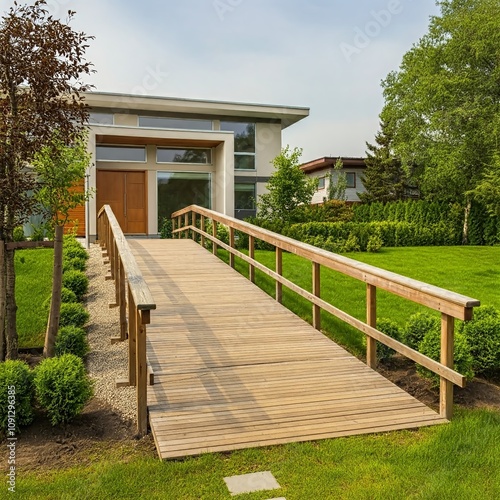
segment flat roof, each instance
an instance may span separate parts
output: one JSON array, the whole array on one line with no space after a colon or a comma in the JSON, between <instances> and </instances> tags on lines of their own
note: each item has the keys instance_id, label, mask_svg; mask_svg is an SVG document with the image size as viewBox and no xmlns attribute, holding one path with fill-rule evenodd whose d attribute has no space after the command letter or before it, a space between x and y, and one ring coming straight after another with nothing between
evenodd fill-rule
<instances>
[{"instance_id":1,"label":"flat roof","mask_svg":"<svg viewBox=\"0 0 500 500\"><path fill-rule=\"evenodd\" d=\"M339 158L343 162L343 167L360 168L366 168L365 158L359 157L345 157L339 156L333 157L322 157L302 164L300 167L304 172L308 173L324 169L333 167L336 163Z\"/></svg>"},{"instance_id":2,"label":"flat roof","mask_svg":"<svg viewBox=\"0 0 500 500\"><path fill-rule=\"evenodd\" d=\"M83 94L86 102L91 108L103 108L117 110L129 110L160 113L175 113L197 115L227 117L256 118L268 120L280 120L283 129L309 116L310 109L306 107L220 101L193 99L129 94L102 92L87 92Z\"/></svg>"}]
</instances>

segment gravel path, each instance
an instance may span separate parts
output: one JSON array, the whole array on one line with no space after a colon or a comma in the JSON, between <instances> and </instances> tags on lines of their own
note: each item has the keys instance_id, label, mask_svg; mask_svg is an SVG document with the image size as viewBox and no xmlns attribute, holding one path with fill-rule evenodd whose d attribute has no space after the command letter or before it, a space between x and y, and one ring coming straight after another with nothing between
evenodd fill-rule
<instances>
[{"instance_id":1,"label":"gravel path","mask_svg":"<svg viewBox=\"0 0 500 500\"><path fill-rule=\"evenodd\" d=\"M98 398L107 402L125 418L135 420L136 416L136 396L134 387L126 387L116 388L116 379L127 378L128 363L127 342L111 344L111 337L119 337L120 333L118 308L110 309L108 304L114 302L115 296L114 281L105 281L107 268L103 263L101 248L98 244L92 244L89 251L90 256L87 267L87 275L89 279L89 288L87 296L86 306L90 314L90 320L87 330L91 352L87 357L87 366L89 374L95 382L95 393Z\"/></svg>"}]
</instances>

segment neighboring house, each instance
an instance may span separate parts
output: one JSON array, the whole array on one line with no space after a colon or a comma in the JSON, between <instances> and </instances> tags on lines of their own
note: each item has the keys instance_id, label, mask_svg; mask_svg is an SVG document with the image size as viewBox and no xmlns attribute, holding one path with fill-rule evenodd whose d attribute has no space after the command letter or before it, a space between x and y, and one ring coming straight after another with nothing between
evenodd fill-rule
<instances>
[{"instance_id":1,"label":"neighboring house","mask_svg":"<svg viewBox=\"0 0 500 500\"><path fill-rule=\"evenodd\" d=\"M338 174L334 167L339 157L323 157L303 164L300 167L307 175L314 178L318 178L318 188L312 199L312 204L317 204L322 203L327 196L328 190L328 176L329 172L333 172L334 180ZM357 193L366 192L361 179L363 172L366 168L365 158L340 157L343 164L342 172L346 175L347 184L346 197L348 202L359 202L360 200Z\"/></svg>"},{"instance_id":2,"label":"neighboring house","mask_svg":"<svg viewBox=\"0 0 500 500\"><path fill-rule=\"evenodd\" d=\"M255 199L265 192L265 186L273 171L272 160L280 153L282 145L282 130L308 116L309 108L184 99L94 92L85 94L85 99L90 108L89 130L89 150L92 155L92 164L88 178L89 187L95 189L95 194L88 204L88 233L92 241L96 235L96 214L102 205L109 204L114 211L125 233L139 235L158 235L161 220L177 210L191 204L198 204L228 215L241 218L255 214ZM79 233L83 231L85 221L78 221Z\"/></svg>"}]
</instances>

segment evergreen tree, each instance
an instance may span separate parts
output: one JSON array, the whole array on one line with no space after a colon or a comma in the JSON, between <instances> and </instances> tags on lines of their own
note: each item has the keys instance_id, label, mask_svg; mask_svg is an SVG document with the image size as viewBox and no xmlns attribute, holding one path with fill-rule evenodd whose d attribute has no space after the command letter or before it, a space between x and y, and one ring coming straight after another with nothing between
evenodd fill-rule
<instances>
[{"instance_id":1,"label":"evergreen tree","mask_svg":"<svg viewBox=\"0 0 500 500\"><path fill-rule=\"evenodd\" d=\"M362 202L384 202L400 200L410 197L410 186L408 173L399 160L394 155L392 148L392 135L389 127L387 123L381 122L380 126L381 130L377 133L375 138L376 146L367 142L366 161L367 167L362 177L362 181L366 191L365 193L357 193Z\"/></svg>"}]
</instances>

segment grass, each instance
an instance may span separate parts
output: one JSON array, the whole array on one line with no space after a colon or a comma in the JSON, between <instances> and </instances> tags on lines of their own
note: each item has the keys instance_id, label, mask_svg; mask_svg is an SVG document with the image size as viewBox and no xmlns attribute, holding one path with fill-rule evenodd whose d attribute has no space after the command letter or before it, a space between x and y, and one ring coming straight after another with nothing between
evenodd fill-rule
<instances>
[{"instance_id":1,"label":"grass","mask_svg":"<svg viewBox=\"0 0 500 500\"><path fill-rule=\"evenodd\" d=\"M16 280L16 301L18 306L17 317L17 326L20 348L31 348L43 346L45 330L49 313L43 308L43 302L50 296L52 283L53 249L31 249L16 251L15 258Z\"/></svg>"},{"instance_id":2,"label":"grass","mask_svg":"<svg viewBox=\"0 0 500 500\"><path fill-rule=\"evenodd\" d=\"M500 475L497 470L500 459L500 414L490 410L459 411L454 421L448 425L423 428L418 431L404 431L375 435L344 438L237 451L230 454L213 454L179 461L161 462L153 456L122 447L108 448L100 452L101 458L96 462L55 471L20 472L17 481L17 494L24 499L117 499L136 498L193 500L198 499L231 499L222 479L227 476L268 470L273 473L282 489L271 492L262 492L238 496L238 500L261 500L282 496L290 500L331 499L447 499L460 500L500 498Z\"/></svg>"},{"instance_id":3,"label":"grass","mask_svg":"<svg viewBox=\"0 0 500 500\"><path fill-rule=\"evenodd\" d=\"M348 257L478 299L485 305L492 305L500 309L500 249L496 247L417 247L413 248L384 249L379 253L350 253ZM321 294L322 298L359 319L365 320L366 291L364 283L326 268L321 268ZM391 319L403 326L411 314L422 311L438 315L434 311L379 289L377 296L377 316ZM322 329L332 338L358 356L363 356L365 349L365 340L362 334L325 312L322 312ZM283 275L303 288L311 291L312 278L311 263L305 259L289 253L283 253ZM312 322L312 308L309 302L288 289L283 288L283 304L307 321ZM256 283L270 295L274 296L275 285L273 280L257 270L256 275ZM274 269L275 252L263 251L256 251L256 259L270 268ZM248 265L236 257L236 269L248 277ZM227 252L220 251L220 256L223 260L228 261Z\"/></svg>"}]
</instances>

